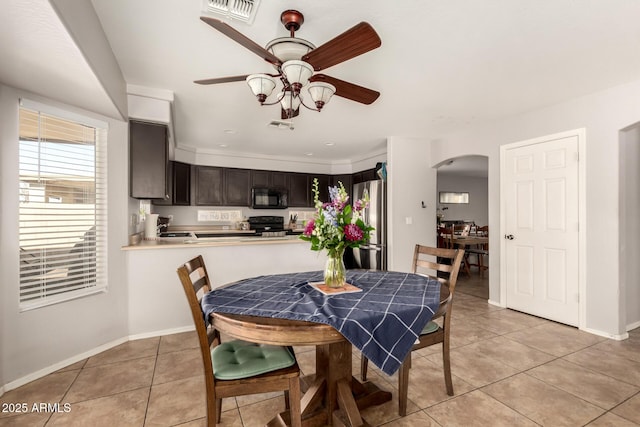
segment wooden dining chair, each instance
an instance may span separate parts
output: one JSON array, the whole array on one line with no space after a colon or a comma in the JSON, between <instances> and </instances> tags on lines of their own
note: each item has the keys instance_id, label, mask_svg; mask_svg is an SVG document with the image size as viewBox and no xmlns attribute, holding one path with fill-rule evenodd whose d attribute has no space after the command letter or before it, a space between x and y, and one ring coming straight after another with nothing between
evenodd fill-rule
<instances>
[{"instance_id":1,"label":"wooden dining chair","mask_svg":"<svg viewBox=\"0 0 640 427\"><path fill-rule=\"evenodd\" d=\"M201 307L202 295L211 291L211 285L202 256L197 256L178 268L177 272L184 289L191 311L199 341L205 375L207 415L207 426L212 427L220 422L222 398L277 391L284 391L286 407L290 409L290 421L292 426L301 427L301 410L300 371L292 348L257 344L239 340L234 340L221 343L219 333L205 322L205 315Z\"/></svg>"},{"instance_id":2,"label":"wooden dining chair","mask_svg":"<svg viewBox=\"0 0 640 427\"><path fill-rule=\"evenodd\" d=\"M438 237L438 247L443 248L449 249L453 248L453 236L454 232L453 228L444 227L440 227L437 229Z\"/></svg>"},{"instance_id":3,"label":"wooden dining chair","mask_svg":"<svg viewBox=\"0 0 640 427\"><path fill-rule=\"evenodd\" d=\"M488 266L485 262L485 257L489 255L489 246L488 242L483 244L475 245L475 247L468 248L466 251L468 255L475 255L476 261L475 263L469 262L469 267L477 267L479 271L481 278L484 278L484 272L488 270ZM482 237L489 237L489 227L487 226L477 227L476 235Z\"/></svg>"},{"instance_id":4,"label":"wooden dining chair","mask_svg":"<svg viewBox=\"0 0 640 427\"><path fill-rule=\"evenodd\" d=\"M423 329L417 341L399 368L398 376L399 404L399 416L405 416L407 409L409 373L411 366L411 353L416 350L440 343L442 344L442 349L444 376L447 394L451 397L454 393L451 375L450 358L450 335L452 304L458 274L464 255L464 249L445 249L416 245L413 258L412 273L422 274L434 278L441 282L441 299L440 304L432 319ZM366 381L368 365L368 359L362 355L361 362L361 372L362 380ZM433 321L442 317L441 325Z\"/></svg>"}]
</instances>

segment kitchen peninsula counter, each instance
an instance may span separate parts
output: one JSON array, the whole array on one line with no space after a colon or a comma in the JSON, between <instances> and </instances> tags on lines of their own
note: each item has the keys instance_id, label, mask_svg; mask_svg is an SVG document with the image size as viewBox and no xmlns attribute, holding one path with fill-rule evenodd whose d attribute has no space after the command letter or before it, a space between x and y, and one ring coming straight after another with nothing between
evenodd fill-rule
<instances>
[{"instance_id":1,"label":"kitchen peninsula counter","mask_svg":"<svg viewBox=\"0 0 640 427\"><path fill-rule=\"evenodd\" d=\"M287 235L289 236L277 237L241 236L221 237L193 238L163 238L155 240L141 240L138 244L123 246L122 250L128 251L137 250L164 249L170 249L192 247L207 247L230 246L246 245L285 244L304 244L308 246L310 244L300 239L298 235Z\"/></svg>"},{"instance_id":2,"label":"kitchen peninsula counter","mask_svg":"<svg viewBox=\"0 0 640 427\"><path fill-rule=\"evenodd\" d=\"M296 234L282 237L241 236L230 237L187 238L191 242L186 244L183 239L174 237L163 240L142 240L138 244L121 247L126 260L128 288L128 317L129 329L132 339L169 334L193 329L191 313L176 271L178 267L187 261L199 255L203 256L214 288L243 279L262 275L323 270L327 255L323 252L311 251L309 242L302 241Z\"/></svg>"}]
</instances>

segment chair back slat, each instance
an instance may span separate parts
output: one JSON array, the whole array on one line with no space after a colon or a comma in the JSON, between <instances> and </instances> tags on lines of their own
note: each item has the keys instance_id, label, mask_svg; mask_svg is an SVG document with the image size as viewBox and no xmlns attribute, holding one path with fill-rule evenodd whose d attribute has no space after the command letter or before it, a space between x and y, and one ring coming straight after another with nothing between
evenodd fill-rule
<instances>
[{"instance_id":1,"label":"chair back slat","mask_svg":"<svg viewBox=\"0 0 640 427\"><path fill-rule=\"evenodd\" d=\"M464 256L464 249L458 249L436 248L416 244L414 254L412 268L412 273L423 274L435 278L442 283L441 292L442 298L438 309L432 318L434 319L450 313L453 296L461 263Z\"/></svg>"}]
</instances>

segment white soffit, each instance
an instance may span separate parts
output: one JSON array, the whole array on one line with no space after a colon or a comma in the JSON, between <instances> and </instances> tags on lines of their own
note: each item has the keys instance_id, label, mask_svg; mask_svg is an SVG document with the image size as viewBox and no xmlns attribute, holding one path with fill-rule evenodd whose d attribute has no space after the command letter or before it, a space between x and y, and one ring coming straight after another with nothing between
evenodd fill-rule
<instances>
[{"instance_id":1,"label":"white soffit","mask_svg":"<svg viewBox=\"0 0 640 427\"><path fill-rule=\"evenodd\" d=\"M111 117L120 117L120 113L108 96L64 26L48 1L42 0L5 1L0 18L0 58L3 58L0 70L0 82L19 89L24 89L35 94L57 101Z\"/></svg>"}]
</instances>

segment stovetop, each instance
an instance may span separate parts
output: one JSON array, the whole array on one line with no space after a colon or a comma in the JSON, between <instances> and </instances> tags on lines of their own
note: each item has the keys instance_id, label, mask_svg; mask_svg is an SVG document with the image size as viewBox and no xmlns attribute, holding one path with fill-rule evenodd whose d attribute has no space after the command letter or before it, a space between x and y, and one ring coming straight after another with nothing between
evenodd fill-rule
<instances>
[{"instance_id":1,"label":"stovetop","mask_svg":"<svg viewBox=\"0 0 640 427\"><path fill-rule=\"evenodd\" d=\"M280 216L253 216L248 218L249 225L251 230L255 230L264 234L266 232L275 232L284 231L284 217Z\"/></svg>"}]
</instances>

